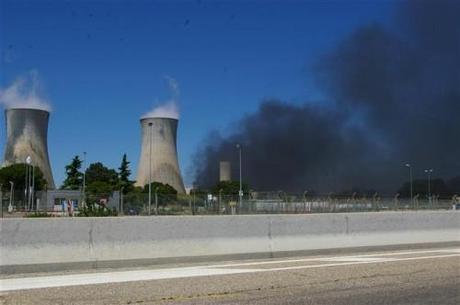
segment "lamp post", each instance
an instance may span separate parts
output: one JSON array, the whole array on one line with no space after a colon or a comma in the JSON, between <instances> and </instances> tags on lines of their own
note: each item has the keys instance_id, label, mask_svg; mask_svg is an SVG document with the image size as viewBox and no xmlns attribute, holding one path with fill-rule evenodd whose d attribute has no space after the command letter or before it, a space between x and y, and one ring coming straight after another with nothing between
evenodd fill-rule
<instances>
[{"instance_id":1,"label":"lamp post","mask_svg":"<svg viewBox=\"0 0 460 305\"><path fill-rule=\"evenodd\" d=\"M239 207L241 210L242 206L242 199L243 195L242 186L242 152L241 145L237 143L236 148L238 149L239 153L239 191Z\"/></svg>"},{"instance_id":2,"label":"lamp post","mask_svg":"<svg viewBox=\"0 0 460 305\"><path fill-rule=\"evenodd\" d=\"M45 198L44 202L45 206L45 210L48 209L48 186L46 182L44 185L44 190L45 194L44 192Z\"/></svg>"},{"instance_id":3,"label":"lamp post","mask_svg":"<svg viewBox=\"0 0 460 305\"><path fill-rule=\"evenodd\" d=\"M1 216L3 219L3 194L2 190L3 188L3 184L0 184L0 198L1 212Z\"/></svg>"},{"instance_id":4,"label":"lamp post","mask_svg":"<svg viewBox=\"0 0 460 305\"><path fill-rule=\"evenodd\" d=\"M13 203L14 191L14 182L10 181L9 182L11 187L10 190L10 199L8 208L8 212L11 213L13 210L12 201Z\"/></svg>"},{"instance_id":5,"label":"lamp post","mask_svg":"<svg viewBox=\"0 0 460 305\"><path fill-rule=\"evenodd\" d=\"M32 165L32 187L31 206L31 210L35 209L34 208L35 202L35 167L36 166Z\"/></svg>"},{"instance_id":6,"label":"lamp post","mask_svg":"<svg viewBox=\"0 0 460 305\"><path fill-rule=\"evenodd\" d=\"M193 202L192 211L192 215L195 215L195 211L196 197L196 191L197 187L195 183L193 185Z\"/></svg>"},{"instance_id":7,"label":"lamp post","mask_svg":"<svg viewBox=\"0 0 460 305\"><path fill-rule=\"evenodd\" d=\"M148 205L148 215L152 214L151 213L152 195L152 185L151 187L152 181L151 161L152 155L152 128L153 124L151 121L149 124L148 122L149 130L149 186Z\"/></svg>"},{"instance_id":8,"label":"lamp post","mask_svg":"<svg viewBox=\"0 0 460 305\"><path fill-rule=\"evenodd\" d=\"M26 210L29 210L31 205L31 186L32 176L31 165L32 161L31 156L27 156L26 160L27 172L28 173L27 178L27 192L28 196L27 199L27 203Z\"/></svg>"},{"instance_id":9,"label":"lamp post","mask_svg":"<svg viewBox=\"0 0 460 305\"><path fill-rule=\"evenodd\" d=\"M303 196L304 202L304 206L303 213L305 213L307 209L307 199L308 191L304 191Z\"/></svg>"},{"instance_id":10,"label":"lamp post","mask_svg":"<svg viewBox=\"0 0 460 305\"><path fill-rule=\"evenodd\" d=\"M413 181L412 172L412 168L411 164L407 163L404 165L409 168L410 187L410 194L411 200L411 204L413 204Z\"/></svg>"},{"instance_id":11,"label":"lamp post","mask_svg":"<svg viewBox=\"0 0 460 305\"><path fill-rule=\"evenodd\" d=\"M123 194L124 190L124 186L122 186L120 190L120 204L119 211L122 216L124 213L124 208L123 206L124 204L123 199L124 201Z\"/></svg>"},{"instance_id":12,"label":"lamp post","mask_svg":"<svg viewBox=\"0 0 460 305\"><path fill-rule=\"evenodd\" d=\"M159 187L156 187L155 190L155 215L158 215L159 214L158 207L158 193Z\"/></svg>"},{"instance_id":13,"label":"lamp post","mask_svg":"<svg viewBox=\"0 0 460 305\"><path fill-rule=\"evenodd\" d=\"M28 169L27 160L26 158L25 169L25 173L24 190L24 209L26 209L28 200Z\"/></svg>"},{"instance_id":14,"label":"lamp post","mask_svg":"<svg viewBox=\"0 0 460 305\"><path fill-rule=\"evenodd\" d=\"M83 152L83 179L82 184L83 182L82 189L82 206L85 207L86 203L86 164L87 152Z\"/></svg>"},{"instance_id":15,"label":"lamp post","mask_svg":"<svg viewBox=\"0 0 460 305\"><path fill-rule=\"evenodd\" d=\"M431 177L433 170L434 169L425 169L424 172L428 174L428 197L430 204L431 202Z\"/></svg>"},{"instance_id":16,"label":"lamp post","mask_svg":"<svg viewBox=\"0 0 460 305\"><path fill-rule=\"evenodd\" d=\"M218 209L217 214L220 215L221 213L222 197L222 195L223 189L219 189L219 196Z\"/></svg>"}]
</instances>

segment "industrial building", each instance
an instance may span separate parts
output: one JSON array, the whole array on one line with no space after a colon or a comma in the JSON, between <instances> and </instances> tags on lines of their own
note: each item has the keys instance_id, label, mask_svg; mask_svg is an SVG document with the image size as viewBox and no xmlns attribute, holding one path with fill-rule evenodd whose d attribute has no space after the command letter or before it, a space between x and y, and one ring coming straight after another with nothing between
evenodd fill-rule
<instances>
[{"instance_id":1,"label":"industrial building","mask_svg":"<svg viewBox=\"0 0 460 305\"><path fill-rule=\"evenodd\" d=\"M219 164L219 180L220 182L231 181L231 163L228 161L221 161Z\"/></svg>"}]
</instances>

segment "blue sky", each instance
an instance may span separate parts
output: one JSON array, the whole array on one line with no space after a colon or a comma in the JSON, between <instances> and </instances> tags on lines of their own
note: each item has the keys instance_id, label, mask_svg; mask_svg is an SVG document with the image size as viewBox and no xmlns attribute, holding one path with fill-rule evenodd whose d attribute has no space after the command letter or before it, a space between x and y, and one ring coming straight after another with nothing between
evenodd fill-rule
<instances>
[{"instance_id":1,"label":"blue sky","mask_svg":"<svg viewBox=\"0 0 460 305\"><path fill-rule=\"evenodd\" d=\"M309 66L322 54L326 53L358 25L375 21L384 22L390 19L394 1L363 0L320 1L84 1L1 1L0 14L0 87L5 88L17 78L32 71L37 72L44 87L45 97L51 102L53 109L49 131L49 147L54 176L58 186L64 178L64 167L74 155L88 152L88 162L101 161L109 167L118 167L123 153L127 153L135 176L140 149L140 116L168 98L170 93L164 77L171 76L178 82L181 92L179 105L181 114L178 138L179 161L187 185L191 184L193 177L190 173L194 153L205 142L208 132L215 130L225 133L245 114L253 112L263 98L279 98L294 103L322 99L309 74ZM0 150L3 154L5 136L4 119L1 115Z\"/></svg>"}]
</instances>

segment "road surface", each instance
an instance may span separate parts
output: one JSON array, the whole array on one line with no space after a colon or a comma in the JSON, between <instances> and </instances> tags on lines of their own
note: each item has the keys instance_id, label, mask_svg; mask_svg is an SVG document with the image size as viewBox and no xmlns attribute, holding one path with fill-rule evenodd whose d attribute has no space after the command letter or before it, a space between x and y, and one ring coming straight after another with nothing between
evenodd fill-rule
<instances>
[{"instance_id":1,"label":"road surface","mask_svg":"<svg viewBox=\"0 0 460 305\"><path fill-rule=\"evenodd\" d=\"M253 260L203 264L167 266L155 266L147 268L87 271L48 274L4 275L0 280L0 304L44 305L49 304L83 305L122 304L252 304L270 305L275 304L323 304L333 305L371 304L412 305L418 304L455 305L460 304L460 247L443 248L417 249L391 251L365 252L342 255L327 255L265 260Z\"/></svg>"}]
</instances>

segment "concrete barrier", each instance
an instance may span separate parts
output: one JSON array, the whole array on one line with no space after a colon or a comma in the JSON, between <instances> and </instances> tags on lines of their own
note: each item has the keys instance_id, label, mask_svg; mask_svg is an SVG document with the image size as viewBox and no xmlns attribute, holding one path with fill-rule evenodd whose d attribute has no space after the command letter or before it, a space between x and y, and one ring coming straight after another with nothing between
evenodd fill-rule
<instances>
[{"instance_id":1,"label":"concrete barrier","mask_svg":"<svg viewBox=\"0 0 460 305\"><path fill-rule=\"evenodd\" d=\"M234 257L241 255L252 257L272 257L280 253L327 249L351 248L430 243L460 242L460 211L420 211L415 212L338 213L334 214L288 215L220 216L180 216L146 217L8 219L1 219L1 245L0 264L2 273L8 273L42 269L86 267L123 266L133 264L145 264L186 260L191 258Z\"/></svg>"}]
</instances>

